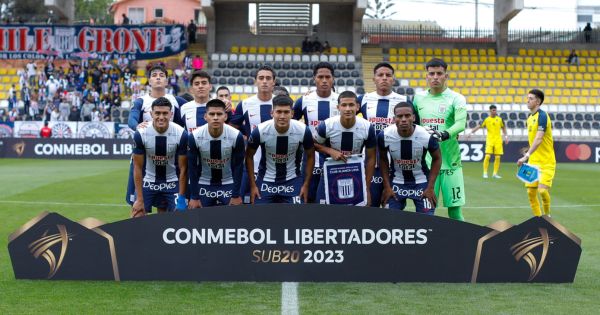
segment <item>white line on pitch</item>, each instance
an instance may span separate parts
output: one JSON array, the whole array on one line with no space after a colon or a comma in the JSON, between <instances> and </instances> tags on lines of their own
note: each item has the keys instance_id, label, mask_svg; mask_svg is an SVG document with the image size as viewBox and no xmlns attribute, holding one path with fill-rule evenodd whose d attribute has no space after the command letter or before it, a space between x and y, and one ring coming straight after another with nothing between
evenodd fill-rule
<instances>
[{"instance_id":1,"label":"white line on pitch","mask_svg":"<svg viewBox=\"0 0 600 315\"><path fill-rule=\"evenodd\" d=\"M0 203L17 204L51 205L77 206L89 206L112 207L118 207L125 206L130 207L126 204L120 204L98 203L88 203L66 202L62 202L40 201L25 201L5 200L0 200Z\"/></svg>"},{"instance_id":2,"label":"white line on pitch","mask_svg":"<svg viewBox=\"0 0 600 315\"><path fill-rule=\"evenodd\" d=\"M281 299L281 315L299 315L298 296L298 282L282 282Z\"/></svg>"}]
</instances>

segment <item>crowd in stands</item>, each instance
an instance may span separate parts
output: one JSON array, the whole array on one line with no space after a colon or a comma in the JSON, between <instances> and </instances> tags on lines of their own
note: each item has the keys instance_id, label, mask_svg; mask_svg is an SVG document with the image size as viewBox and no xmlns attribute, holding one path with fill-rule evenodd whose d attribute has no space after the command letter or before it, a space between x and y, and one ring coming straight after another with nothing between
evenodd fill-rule
<instances>
[{"instance_id":1,"label":"crowd in stands","mask_svg":"<svg viewBox=\"0 0 600 315\"><path fill-rule=\"evenodd\" d=\"M331 47L328 41L326 41L323 43L320 42L318 37L315 37L313 41L309 37L305 37L304 41L302 42L301 49L303 54L309 54L316 53L321 54L319 53L324 53L328 54L330 51Z\"/></svg>"},{"instance_id":2,"label":"crowd in stands","mask_svg":"<svg viewBox=\"0 0 600 315\"><path fill-rule=\"evenodd\" d=\"M115 59L106 57L101 60L90 60L70 61L59 66L56 61L51 58L37 63L32 60L22 69L17 71L19 82L12 85L8 91L8 109L0 109L0 121L36 120L41 121L111 121L111 109L122 107L123 101L131 102L149 92L146 84L146 78L137 76L136 63L129 60L123 54ZM198 56L187 56L181 66L172 72L169 81L168 93L178 95L182 89L188 89L191 69L201 69L204 61Z\"/></svg>"}]
</instances>

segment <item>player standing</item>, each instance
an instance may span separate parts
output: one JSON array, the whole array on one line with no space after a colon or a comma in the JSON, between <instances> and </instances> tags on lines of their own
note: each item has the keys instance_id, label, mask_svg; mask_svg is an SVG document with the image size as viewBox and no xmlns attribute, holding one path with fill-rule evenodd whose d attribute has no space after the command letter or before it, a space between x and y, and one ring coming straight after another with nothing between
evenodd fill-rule
<instances>
[{"instance_id":1,"label":"player standing","mask_svg":"<svg viewBox=\"0 0 600 315\"><path fill-rule=\"evenodd\" d=\"M293 101L290 97L281 95L273 98L273 119L260 124L253 130L248 142L245 161L250 185L250 203L291 203L298 204L307 202L310 179L314 165L314 150L312 134L307 126L300 122L291 119L293 115ZM257 179L253 179L255 154L259 146L262 152ZM304 151L306 151L305 176L303 181L300 170L301 161Z\"/></svg>"},{"instance_id":2,"label":"player standing","mask_svg":"<svg viewBox=\"0 0 600 315\"><path fill-rule=\"evenodd\" d=\"M423 126L414 125L415 119L413 106L406 102L401 102L394 107L395 118L395 124L387 127L377 137L379 151L380 167L383 180L384 191L382 200L384 205L389 201L389 208L403 210L406 206L407 199L412 199L416 208L416 212L433 215L435 210L436 200L434 185L441 166L441 155L438 142ZM431 171L427 166L425 158L428 151L432 158ZM388 152L392 160L390 173L390 162L388 158Z\"/></svg>"},{"instance_id":3,"label":"player standing","mask_svg":"<svg viewBox=\"0 0 600 315\"><path fill-rule=\"evenodd\" d=\"M131 216L135 217L144 216L146 212L151 212L152 206L157 207L158 212L173 211L175 207L175 193L179 191L179 196L183 196L187 182L187 159L186 155L187 145L187 132L182 127L170 122L173 114L171 101L164 97L159 97L153 102L151 107L152 123L145 127L139 128L134 135L134 141L135 145L133 154L134 176L135 189L137 198L133 204ZM178 161L181 173L177 175L175 162ZM142 171L145 163L145 173Z\"/></svg>"},{"instance_id":4,"label":"player standing","mask_svg":"<svg viewBox=\"0 0 600 315\"><path fill-rule=\"evenodd\" d=\"M249 138L252 132L259 124L268 120L272 119L271 112L273 108L273 89L275 85L275 72L270 66L264 65L258 69L255 78L255 84L257 87L257 94L241 101L236 107L234 112L230 120L230 124L236 127L241 131L243 135ZM247 172L243 172L242 184L240 194L245 199L244 203L250 203L249 192L249 180L247 177ZM257 172L259 168L259 163L261 160L261 152L258 152L254 157L254 170Z\"/></svg>"},{"instance_id":5,"label":"player standing","mask_svg":"<svg viewBox=\"0 0 600 315\"><path fill-rule=\"evenodd\" d=\"M484 126L487 130L485 156L483 164L483 178L488 178L488 168L492 153L494 155L493 178L500 179L501 177L498 173L500 165L501 157L503 154L503 146L502 137L500 131L502 131L506 145L508 142L508 136L503 119L497 115L497 107L494 105L489 105L490 115L483 122L483 123L472 129L467 136L467 139L478 130Z\"/></svg>"},{"instance_id":6,"label":"player standing","mask_svg":"<svg viewBox=\"0 0 600 315\"><path fill-rule=\"evenodd\" d=\"M389 63L383 62L376 65L373 70L374 74L373 80L376 87L375 91L359 96L358 101L360 105L360 111L365 119L373 125L376 135L394 122L394 105L407 100L406 96L398 94L392 91L394 80L394 69ZM383 188L382 179L378 163L377 156L375 160L376 164L371 185L371 204L375 207L379 207L381 203L381 195Z\"/></svg>"},{"instance_id":7,"label":"player standing","mask_svg":"<svg viewBox=\"0 0 600 315\"><path fill-rule=\"evenodd\" d=\"M457 136L461 132L465 129L466 119L466 101L464 96L451 90L447 86L448 75L446 62L438 58L434 58L426 63L426 79L429 89L416 95L413 101L421 125L430 128L442 142L440 146L442 157L441 171L436 181L434 189L437 195L441 189L444 206L448 208L448 216L453 219L464 221L461 208L466 201L460 151Z\"/></svg>"},{"instance_id":8,"label":"player standing","mask_svg":"<svg viewBox=\"0 0 600 315\"><path fill-rule=\"evenodd\" d=\"M351 155L360 154L366 147L365 168L365 180L367 195L367 206L371 205L371 180L375 168L376 148L376 140L374 128L366 119L356 116L358 109L358 103L356 94L350 91L343 91L338 98L338 107L339 115L331 117L320 123L316 130L315 141L315 148L320 152L329 156L334 160L338 160L347 161L347 157ZM325 197L324 176L322 176L319 183L317 194L317 198L321 203L325 203Z\"/></svg>"},{"instance_id":9,"label":"player standing","mask_svg":"<svg viewBox=\"0 0 600 315\"><path fill-rule=\"evenodd\" d=\"M338 99L338 94L333 91L334 77L334 70L332 64L325 62L320 62L315 67L313 71L313 78L317 89L299 98L294 105L294 119L299 120L303 117L305 123L309 128L314 138L316 135L316 127L323 121L328 118L338 115L337 105ZM325 156L317 152L315 154L315 166L312 172L309 194L309 202L314 202L316 198L316 193L321 177L323 171L322 166Z\"/></svg>"},{"instance_id":10,"label":"player standing","mask_svg":"<svg viewBox=\"0 0 600 315\"><path fill-rule=\"evenodd\" d=\"M206 122L205 118L206 108L206 104L209 100L210 93L212 86L210 82L211 78L209 74L205 71L197 70L192 73L191 80L191 85L190 89L194 98L194 100L187 102L181 106L181 119L189 133L193 132L196 128L203 126Z\"/></svg>"},{"instance_id":11,"label":"player standing","mask_svg":"<svg viewBox=\"0 0 600 315\"><path fill-rule=\"evenodd\" d=\"M549 191L555 174L556 162L554 150L550 116L540 108L544 100L544 93L538 89L533 89L529 91L527 98L527 106L531 113L527 120L528 139L530 147L524 155L517 163L520 166L529 160L529 164L540 167L540 180L531 184L526 184L529 201L534 215L541 216L540 204L537 196L541 197L543 212L546 215L550 215L550 206L551 200Z\"/></svg>"},{"instance_id":12,"label":"player standing","mask_svg":"<svg viewBox=\"0 0 600 315\"><path fill-rule=\"evenodd\" d=\"M160 97L166 98L171 104L171 110L172 114L170 120L181 126L185 126L181 120L180 106L186 103L185 99L168 94L166 94L166 88L168 85L168 72L162 63L155 63L147 73L148 77L148 83L151 89L150 94L142 96L134 101L128 120L128 125L133 131L147 126L152 119L151 111L153 102ZM130 167L128 184L126 196L126 202L132 206L136 196L133 175L133 162L131 162Z\"/></svg>"},{"instance_id":13,"label":"player standing","mask_svg":"<svg viewBox=\"0 0 600 315\"><path fill-rule=\"evenodd\" d=\"M206 103L206 111L204 115L207 124L194 130L189 136L188 167L189 172L191 197L188 207L191 209L219 205L238 205L243 203L239 194L242 176L245 147L243 136L237 129L225 124L227 117L225 102L214 98ZM191 161L199 161L199 166L195 163Z\"/></svg>"}]
</instances>

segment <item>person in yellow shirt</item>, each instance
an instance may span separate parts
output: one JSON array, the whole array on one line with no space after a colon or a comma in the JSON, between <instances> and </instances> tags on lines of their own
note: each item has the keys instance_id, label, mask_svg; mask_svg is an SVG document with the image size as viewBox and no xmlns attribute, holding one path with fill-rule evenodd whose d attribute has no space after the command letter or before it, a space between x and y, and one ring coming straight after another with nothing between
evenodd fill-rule
<instances>
[{"instance_id":1,"label":"person in yellow shirt","mask_svg":"<svg viewBox=\"0 0 600 315\"><path fill-rule=\"evenodd\" d=\"M527 106L531 113L527 120L528 141L530 146L522 158L517 161L518 167L528 161L530 165L534 165L539 167L540 176L538 181L530 184L524 184L527 188L528 197L534 216L541 216L542 212L540 206L539 197L542 201L543 214L550 215L550 206L551 200L549 191L555 174L556 162L553 144L551 121L549 115L540 108L544 100L544 94L541 90L533 89L529 91L527 98Z\"/></svg>"},{"instance_id":2,"label":"person in yellow shirt","mask_svg":"<svg viewBox=\"0 0 600 315\"><path fill-rule=\"evenodd\" d=\"M491 157L494 154L493 178L502 178L498 174L501 158L503 154L503 146L502 137L500 131L502 130L503 137L506 144L508 143L508 136L503 119L497 115L497 107L494 105L489 105L490 115L483 122L483 123L472 129L470 133L467 135L467 139L478 130L484 126L487 130L485 156L483 164L483 178L488 178L488 169Z\"/></svg>"}]
</instances>

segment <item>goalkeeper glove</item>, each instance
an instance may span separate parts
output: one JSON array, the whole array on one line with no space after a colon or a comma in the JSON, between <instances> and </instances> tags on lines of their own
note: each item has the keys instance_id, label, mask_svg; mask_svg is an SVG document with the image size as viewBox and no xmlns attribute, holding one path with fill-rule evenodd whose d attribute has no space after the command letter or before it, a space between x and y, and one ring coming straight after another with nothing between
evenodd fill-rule
<instances>
[{"instance_id":1,"label":"goalkeeper glove","mask_svg":"<svg viewBox=\"0 0 600 315\"><path fill-rule=\"evenodd\" d=\"M426 126L425 128L428 133L435 139L440 142L449 139L450 136L448 132L446 131L439 132L439 131L432 129L431 128Z\"/></svg>"},{"instance_id":2,"label":"goalkeeper glove","mask_svg":"<svg viewBox=\"0 0 600 315\"><path fill-rule=\"evenodd\" d=\"M184 211L187 209L187 205L185 196L183 195L178 194L176 201L176 209L179 211Z\"/></svg>"}]
</instances>

